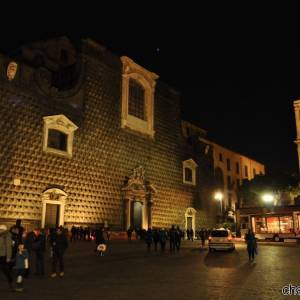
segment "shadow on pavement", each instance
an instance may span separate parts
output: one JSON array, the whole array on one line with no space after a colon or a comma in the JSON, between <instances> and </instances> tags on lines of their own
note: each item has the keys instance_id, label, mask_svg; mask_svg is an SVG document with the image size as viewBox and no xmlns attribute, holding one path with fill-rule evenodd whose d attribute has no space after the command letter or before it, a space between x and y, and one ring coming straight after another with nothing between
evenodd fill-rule
<instances>
[{"instance_id":1,"label":"shadow on pavement","mask_svg":"<svg viewBox=\"0 0 300 300\"><path fill-rule=\"evenodd\" d=\"M232 268L237 268L239 265L240 261L240 257L238 252L236 251L231 252L225 251L217 251L213 252L208 252L204 259L204 263L207 267Z\"/></svg>"}]
</instances>

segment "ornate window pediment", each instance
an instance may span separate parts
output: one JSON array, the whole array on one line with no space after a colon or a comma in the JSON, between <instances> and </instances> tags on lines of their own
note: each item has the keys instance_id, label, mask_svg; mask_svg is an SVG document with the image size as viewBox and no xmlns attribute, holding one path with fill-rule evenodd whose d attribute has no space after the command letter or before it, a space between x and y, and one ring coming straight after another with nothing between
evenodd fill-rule
<instances>
[{"instance_id":1,"label":"ornate window pediment","mask_svg":"<svg viewBox=\"0 0 300 300\"><path fill-rule=\"evenodd\" d=\"M64 115L55 115L53 116L47 116L43 118L44 122L44 132L43 147L43 151L60 155L71 158L72 156L73 145L74 131L78 129L78 127Z\"/></svg>"},{"instance_id":2,"label":"ornate window pediment","mask_svg":"<svg viewBox=\"0 0 300 300\"><path fill-rule=\"evenodd\" d=\"M192 185L196 185L196 169L198 166L196 162L192 159L188 159L188 160L182 162L183 164L183 183L186 184Z\"/></svg>"},{"instance_id":3,"label":"ornate window pediment","mask_svg":"<svg viewBox=\"0 0 300 300\"><path fill-rule=\"evenodd\" d=\"M123 56L121 60L123 64L122 79L122 108L121 127L126 129L126 127L144 134L154 137L154 97L156 81L158 79L158 75L145 69L134 62L130 58Z\"/></svg>"}]
</instances>

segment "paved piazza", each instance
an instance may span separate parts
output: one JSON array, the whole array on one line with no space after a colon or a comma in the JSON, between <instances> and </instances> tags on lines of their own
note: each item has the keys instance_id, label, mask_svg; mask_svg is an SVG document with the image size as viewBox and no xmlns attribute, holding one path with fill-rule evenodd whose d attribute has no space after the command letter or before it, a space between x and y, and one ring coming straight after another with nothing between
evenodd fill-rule
<instances>
[{"instance_id":1,"label":"paved piazza","mask_svg":"<svg viewBox=\"0 0 300 300\"><path fill-rule=\"evenodd\" d=\"M226 252L210 253L206 250L200 250L199 242L184 242L180 253L175 254L155 252L147 253L146 247L142 242L112 241L109 246L109 250L104 257L97 256L93 250L95 244L87 242L78 242L70 245L66 257L66 273L65 278L49 278L50 261L48 253L46 261L48 275L41 279L33 275L25 281L25 290L22 294L7 291L7 286L2 273L0 283L0 300L21 299L41 299L45 300L64 299L70 300L75 299L91 300L106 299L128 299L132 300L161 299L175 300L198 299L300 299L300 296L282 296L281 288L290 283L296 286L300 286L300 246L259 245L259 252L255 263L249 263L244 243L238 244L235 252Z\"/></svg>"}]
</instances>

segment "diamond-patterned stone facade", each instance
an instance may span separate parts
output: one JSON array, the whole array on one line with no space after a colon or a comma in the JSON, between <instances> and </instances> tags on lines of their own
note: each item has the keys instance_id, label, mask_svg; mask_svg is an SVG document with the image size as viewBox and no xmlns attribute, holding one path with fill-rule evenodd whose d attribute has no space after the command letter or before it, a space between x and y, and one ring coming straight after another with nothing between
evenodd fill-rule
<instances>
[{"instance_id":1,"label":"diamond-patterned stone facade","mask_svg":"<svg viewBox=\"0 0 300 300\"><path fill-rule=\"evenodd\" d=\"M42 217L42 193L51 187L59 188L67 194L64 220L66 225L88 225L103 224L106 220L112 229L122 229L124 205L121 190L125 179L138 164L145 168L145 179L156 187L152 216L152 227L168 227L174 224L184 227L186 209L193 206L197 211L197 224L214 224L215 205L210 205L212 169L212 155L203 152L204 147L195 149L187 145L182 135L181 125L179 95L160 81L157 82L154 105L154 139L121 127L121 84L122 66L120 58L90 40L82 41L77 59L79 74L75 85L65 90L59 90L49 84L50 69L42 76L43 68L32 64L30 59L23 56L14 59L18 64L18 70L13 80L8 80L6 76L7 64L12 60L4 56L0 56L0 156L0 222L12 223L17 218L23 219L27 227L39 225ZM79 127L74 135L72 159L43 152L43 117L63 114ZM192 158L198 165L196 187L184 186L182 178L182 161ZM49 44L48 51L59 48L61 41L57 40Z\"/></svg>"}]
</instances>

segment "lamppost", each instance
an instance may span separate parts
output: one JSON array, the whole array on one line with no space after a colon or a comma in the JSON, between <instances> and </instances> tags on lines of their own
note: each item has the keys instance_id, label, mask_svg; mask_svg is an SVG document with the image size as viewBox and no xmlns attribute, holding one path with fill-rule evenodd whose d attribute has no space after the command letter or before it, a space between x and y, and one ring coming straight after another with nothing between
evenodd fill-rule
<instances>
[{"instance_id":1,"label":"lamppost","mask_svg":"<svg viewBox=\"0 0 300 300\"><path fill-rule=\"evenodd\" d=\"M216 192L214 196L214 199L220 202L221 215L222 217L223 209L222 211L222 206L223 194L220 192Z\"/></svg>"}]
</instances>

